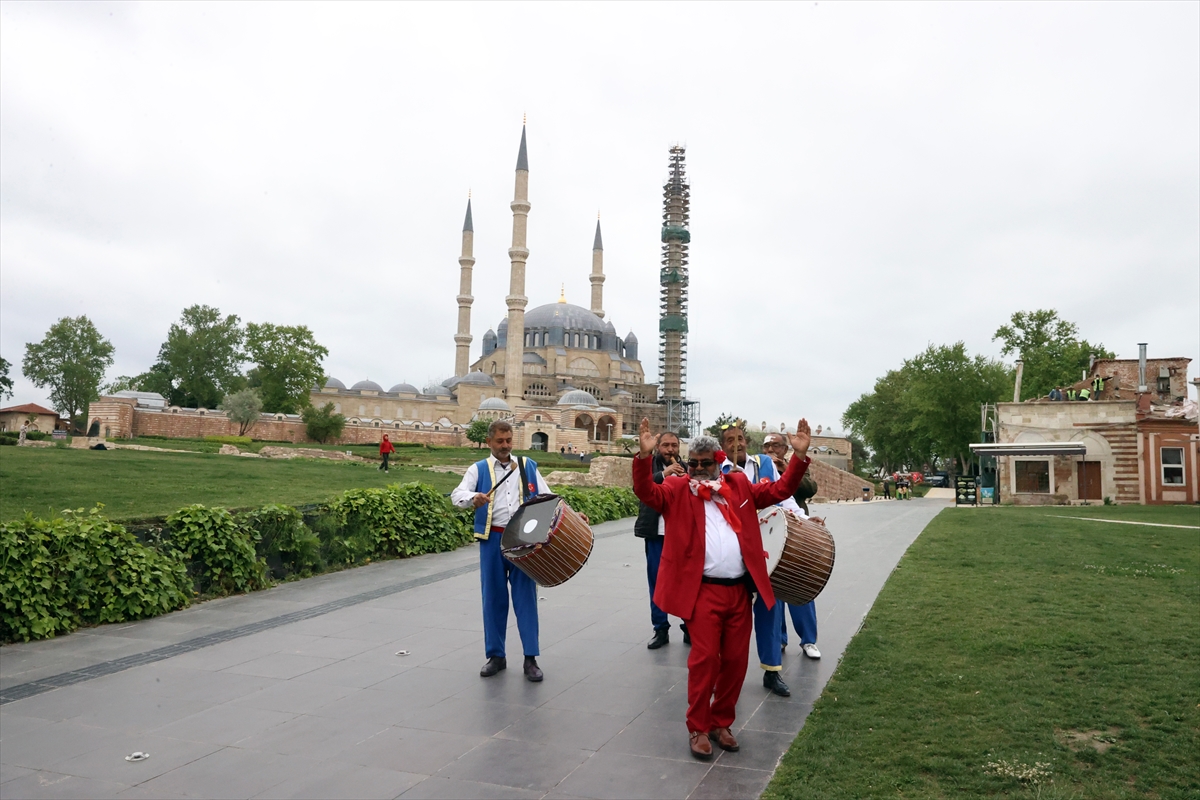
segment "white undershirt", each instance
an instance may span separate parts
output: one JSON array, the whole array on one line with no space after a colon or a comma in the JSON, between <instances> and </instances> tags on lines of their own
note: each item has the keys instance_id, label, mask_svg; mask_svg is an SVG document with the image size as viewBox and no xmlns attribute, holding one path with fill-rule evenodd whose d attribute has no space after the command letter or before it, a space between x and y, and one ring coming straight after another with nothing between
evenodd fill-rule
<instances>
[{"instance_id":1,"label":"white undershirt","mask_svg":"<svg viewBox=\"0 0 1200 800\"><path fill-rule=\"evenodd\" d=\"M491 524L494 527L505 527L522 502L521 475L514 475L506 480L497 489L492 499L493 505ZM461 508L468 508L472 506L479 479L477 464L471 464L459 485L451 494L452 503ZM499 462L493 457L489 456L487 460L492 464L497 484L517 464L516 458L511 458L507 466ZM550 494L550 489L538 470L536 474L537 494Z\"/></svg>"},{"instance_id":2,"label":"white undershirt","mask_svg":"<svg viewBox=\"0 0 1200 800\"><path fill-rule=\"evenodd\" d=\"M703 576L716 578L738 578L745 574L745 568L737 535L713 500L704 501L705 519L705 556Z\"/></svg>"}]
</instances>

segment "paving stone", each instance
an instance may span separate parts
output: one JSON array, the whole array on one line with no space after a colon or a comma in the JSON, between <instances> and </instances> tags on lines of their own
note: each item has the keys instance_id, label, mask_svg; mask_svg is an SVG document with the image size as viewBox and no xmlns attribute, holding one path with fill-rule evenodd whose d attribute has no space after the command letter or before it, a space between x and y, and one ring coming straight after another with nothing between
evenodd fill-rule
<instances>
[{"instance_id":1,"label":"paving stone","mask_svg":"<svg viewBox=\"0 0 1200 800\"><path fill-rule=\"evenodd\" d=\"M282 679L290 679L333 663L335 659L299 655L288 653L277 652L227 668L224 672Z\"/></svg>"},{"instance_id":2,"label":"paving stone","mask_svg":"<svg viewBox=\"0 0 1200 800\"><path fill-rule=\"evenodd\" d=\"M718 764L711 769L689 797L689 800L756 800L767 786L772 776L772 771L732 768Z\"/></svg>"},{"instance_id":3,"label":"paving stone","mask_svg":"<svg viewBox=\"0 0 1200 800\"><path fill-rule=\"evenodd\" d=\"M81 725L72 721L63 721L35 728L21 735L5 739L0 754L4 764L35 770L48 769L51 764L89 752L102 746L106 738L113 736L113 730Z\"/></svg>"},{"instance_id":4,"label":"paving stone","mask_svg":"<svg viewBox=\"0 0 1200 800\"><path fill-rule=\"evenodd\" d=\"M591 751L544 744L493 738L440 770L438 776L470 781L494 783L519 789L547 791L555 786L592 755Z\"/></svg>"},{"instance_id":5,"label":"paving stone","mask_svg":"<svg viewBox=\"0 0 1200 800\"><path fill-rule=\"evenodd\" d=\"M306 714L355 692L358 687L337 685L315 682L305 682L298 680L280 682L232 701L233 705L241 705L268 710L301 714Z\"/></svg>"},{"instance_id":6,"label":"paving stone","mask_svg":"<svg viewBox=\"0 0 1200 800\"><path fill-rule=\"evenodd\" d=\"M241 747L286 755L302 756L315 762L327 759L366 740L387 729L385 724L373 722L301 715L285 721L242 739L237 743Z\"/></svg>"},{"instance_id":7,"label":"paving stone","mask_svg":"<svg viewBox=\"0 0 1200 800\"><path fill-rule=\"evenodd\" d=\"M607 753L602 750L585 762L556 787L565 794L604 800L623 800L627 798L642 798L649 800L687 798L703 779L711 765L703 762L653 758L621 753Z\"/></svg>"},{"instance_id":8,"label":"paving stone","mask_svg":"<svg viewBox=\"0 0 1200 800\"><path fill-rule=\"evenodd\" d=\"M226 704L204 710L159 728L155 732L165 736L224 745L231 745L294 718L294 714Z\"/></svg>"},{"instance_id":9,"label":"paving stone","mask_svg":"<svg viewBox=\"0 0 1200 800\"><path fill-rule=\"evenodd\" d=\"M544 793L540 791L524 790L492 784L443 778L434 776L428 778L399 796L405 800L532 800L540 799Z\"/></svg>"},{"instance_id":10,"label":"paving stone","mask_svg":"<svg viewBox=\"0 0 1200 800\"><path fill-rule=\"evenodd\" d=\"M631 718L550 708L538 708L498 733L498 738L555 745L584 750L598 750L611 740L629 724Z\"/></svg>"},{"instance_id":11,"label":"paving stone","mask_svg":"<svg viewBox=\"0 0 1200 800\"><path fill-rule=\"evenodd\" d=\"M182 795L193 798L209 798L215 800L251 798L293 777L307 774L312 765L301 758L232 747L226 747L143 783L137 787L155 795Z\"/></svg>"},{"instance_id":12,"label":"paving stone","mask_svg":"<svg viewBox=\"0 0 1200 800\"><path fill-rule=\"evenodd\" d=\"M467 700L460 698L449 698L433 706L414 713L402 720L402 725L406 727L470 735L492 736L533 711L530 707Z\"/></svg>"},{"instance_id":13,"label":"paving stone","mask_svg":"<svg viewBox=\"0 0 1200 800\"><path fill-rule=\"evenodd\" d=\"M52 764L49 771L80 777L114 782L132 786L143 782L216 751L220 745L178 739L151 733L111 733L99 739L96 747L81 755L62 759ZM152 756L144 761L128 762L124 758L134 752L147 752Z\"/></svg>"},{"instance_id":14,"label":"paving stone","mask_svg":"<svg viewBox=\"0 0 1200 800\"><path fill-rule=\"evenodd\" d=\"M489 740L487 736L475 736L398 727L392 727L338 754L337 760L367 766L404 772L430 775Z\"/></svg>"},{"instance_id":15,"label":"paving stone","mask_svg":"<svg viewBox=\"0 0 1200 800\"><path fill-rule=\"evenodd\" d=\"M321 764L301 775L288 779L255 796L264 800L275 798L314 798L356 800L360 798L367 800L374 798L387 799L394 798L424 780L428 776L359 766L330 764Z\"/></svg>"},{"instance_id":16,"label":"paving stone","mask_svg":"<svg viewBox=\"0 0 1200 800\"><path fill-rule=\"evenodd\" d=\"M128 785L43 771L37 771L0 785L0 796L7 798L105 798L112 797L129 787Z\"/></svg>"}]
</instances>

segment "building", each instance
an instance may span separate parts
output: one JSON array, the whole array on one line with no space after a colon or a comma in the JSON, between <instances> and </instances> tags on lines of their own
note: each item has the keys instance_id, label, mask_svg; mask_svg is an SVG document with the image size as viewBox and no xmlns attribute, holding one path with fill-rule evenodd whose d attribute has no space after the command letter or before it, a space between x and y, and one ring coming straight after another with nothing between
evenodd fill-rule
<instances>
[{"instance_id":1,"label":"building","mask_svg":"<svg viewBox=\"0 0 1200 800\"><path fill-rule=\"evenodd\" d=\"M25 422L30 421L28 430L50 433L59 428L67 428L67 421L62 419L58 413L52 410L33 403L29 403L0 409L0 431L19 431Z\"/></svg>"}]
</instances>

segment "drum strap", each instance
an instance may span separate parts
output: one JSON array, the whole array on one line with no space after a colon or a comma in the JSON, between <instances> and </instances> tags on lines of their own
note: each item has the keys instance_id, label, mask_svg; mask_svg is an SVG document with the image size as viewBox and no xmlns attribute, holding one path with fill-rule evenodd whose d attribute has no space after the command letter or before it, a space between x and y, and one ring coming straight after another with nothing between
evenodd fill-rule
<instances>
[{"instance_id":1,"label":"drum strap","mask_svg":"<svg viewBox=\"0 0 1200 800\"><path fill-rule=\"evenodd\" d=\"M524 457L517 456L517 462L521 475L521 483L522 503L529 501L529 489L528 480L526 474L526 465Z\"/></svg>"}]
</instances>

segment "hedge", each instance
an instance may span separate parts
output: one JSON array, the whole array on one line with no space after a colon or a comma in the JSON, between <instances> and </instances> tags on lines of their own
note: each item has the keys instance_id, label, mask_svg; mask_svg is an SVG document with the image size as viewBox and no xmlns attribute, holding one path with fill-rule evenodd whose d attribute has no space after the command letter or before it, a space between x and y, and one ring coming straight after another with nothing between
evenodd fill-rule
<instances>
[{"instance_id":1,"label":"hedge","mask_svg":"<svg viewBox=\"0 0 1200 800\"><path fill-rule=\"evenodd\" d=\"M572 509L587 516L592 525L636 515L640 509L638 501L631 489L622 487L583 489L565 486L551 487L553 491L565 500Z\"/></svg>"}]
</instances>

